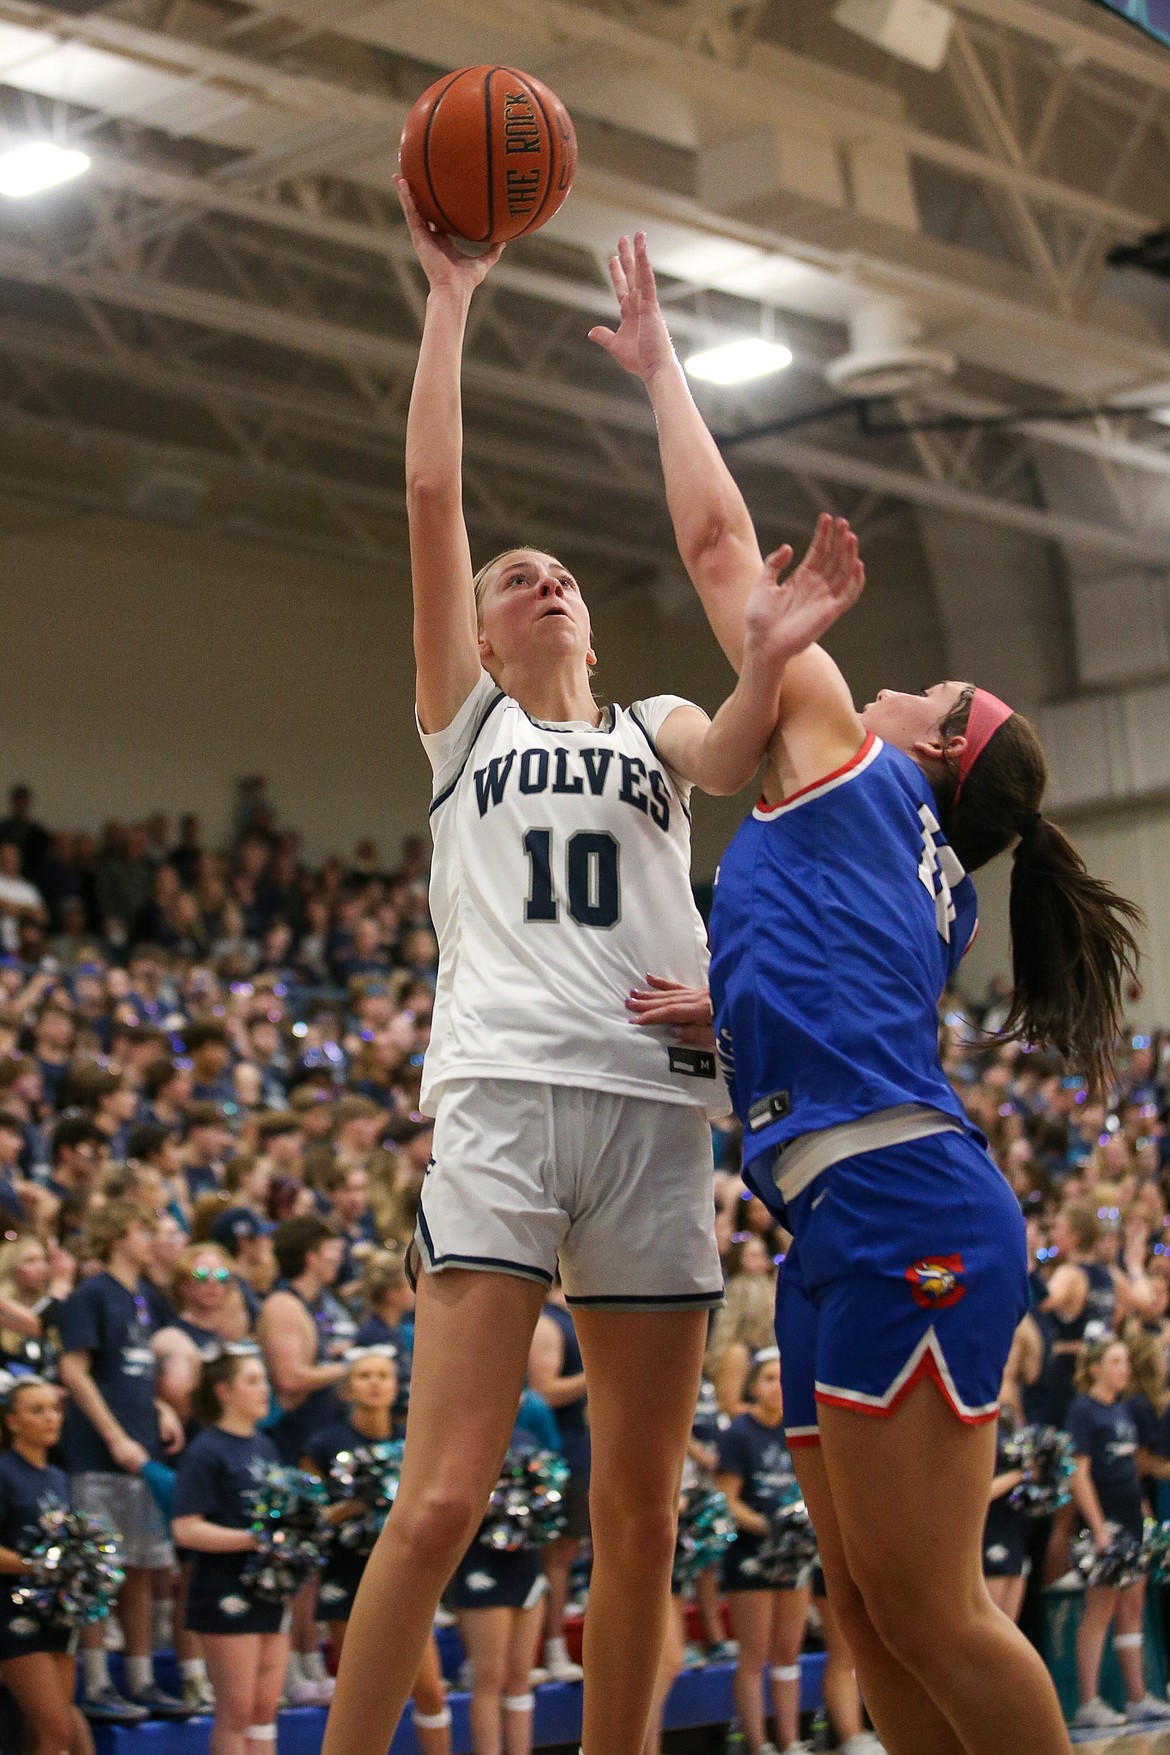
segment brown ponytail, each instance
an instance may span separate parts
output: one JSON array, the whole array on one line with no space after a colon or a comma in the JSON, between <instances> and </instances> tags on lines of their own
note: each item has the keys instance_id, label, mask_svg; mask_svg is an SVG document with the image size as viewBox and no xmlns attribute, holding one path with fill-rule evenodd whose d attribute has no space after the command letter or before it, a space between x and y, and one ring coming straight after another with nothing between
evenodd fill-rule
<instances>
[{"instance_id":1,"label":"brown ponytail","mask_svg":"<svg viewBox=\"0 0 1170 1755\"><path fill-rule=\"evenodd\" d=\"M1047 765L1036 730L1024 717L1014 713L992 735L966 775L956 798L957 773L948 771L935 785L943 830L966 871L976 871L1017 839L1011 878L1009 911L1013 974L1012 1002L1002 1034L1057 1049L1097 1087L1110 1077L1116 1039L1123 1021L1123 987L1127 976L1135 976L1140 953L1134 931L1144 922L1141 910L1091 873L1065 832L1041 815L1040 806L1047 779ZM942 741L964 734L973 694L967 690L941 727Z\"/></svg>"}]
</instances>

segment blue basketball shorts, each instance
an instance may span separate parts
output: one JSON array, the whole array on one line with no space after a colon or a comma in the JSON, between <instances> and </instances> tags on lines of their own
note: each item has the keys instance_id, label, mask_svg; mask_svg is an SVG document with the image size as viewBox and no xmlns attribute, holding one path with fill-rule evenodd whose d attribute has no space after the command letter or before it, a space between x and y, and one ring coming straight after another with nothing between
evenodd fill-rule
<instances>
[{"instance_id":1,"label":"blue basketball shorts","mask_svg":"<svg viewBox=\"0 0 1170 1755\"><path fill-rule=\"evenodd\" d=\"M970 1136L952 1132L865 1153L830 1166L788 1205L788 1225L795 1239L780 1269L776 1320L788 1443L797 1446L819 1441L817 1406L832 1406L889 1418L920 1380L931 1378L958 1419L974 1426L997 1418L1002 1375L1016 1327L1029 1307L1024 1222L1016 1197L986 1152Z\"/></svg>"}]
</instances>

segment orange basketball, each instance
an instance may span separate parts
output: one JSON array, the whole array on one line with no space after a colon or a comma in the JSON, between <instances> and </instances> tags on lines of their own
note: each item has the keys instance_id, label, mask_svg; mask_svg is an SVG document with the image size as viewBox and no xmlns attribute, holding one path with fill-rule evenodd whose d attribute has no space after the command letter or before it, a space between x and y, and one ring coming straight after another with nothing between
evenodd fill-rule
<instances>
[{"instance_id":1,"label":"orange basketball","mask_svg":"<svg viewBox=\"0 0 1170 1755\"><path fill-rule=\"evenodd\" d=\"M538 229L559 209L569 192L576 169L577 147L573 124L563 104L539 79L507 67L479 66L457 70L436 82L417 99L407 117L400 142L399 161L422 217L441 232L476 244L505 242Z\"/></svg>"}]
</instances>

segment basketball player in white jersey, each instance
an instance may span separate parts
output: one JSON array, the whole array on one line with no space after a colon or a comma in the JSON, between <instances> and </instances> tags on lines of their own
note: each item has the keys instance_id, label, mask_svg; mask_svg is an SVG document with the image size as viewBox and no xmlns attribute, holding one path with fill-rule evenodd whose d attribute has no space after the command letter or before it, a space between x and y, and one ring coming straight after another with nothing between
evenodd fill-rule
<instances>
[{"instance_id":1,"label":"basketball player in white jersey","mask_svg":"<svg viewBox=\"0 0 1170 1755\"><path fill-rule=\"evenodd\" d=\"M590 618L575 580L553 556L525 547L498 557L473 578L461 499L460 360L470 297L501 252L470 260L424 226L402 181L398 190L430 288L406 444L419 728L434 772L432 908L440 944L440 972L422 1101L436 1117L434 1156L423 1188L416 1245L422 1262L406 1451L397 1501L363 1577L346 1642L323 1755L364 1755L386 1747L414 1680L439 1595L476 1530L511 1434L533 1330L558 1265L583 1355L591 1414L593 1574L585 1641L584 1755L637 1755L642 1750L668 1604L680 1477L699 1383L709 1307L722 1300L722 1275L714 1238L709 1113L726 1107L712 1053L636 1027L621 1002L650 966L690 985L705 979L706 938L689 890L689 791L734 792L753 776L775 721L779 673L792 641L829 624L859 587L855 540L842 533L829 565L776 582L792 551L772 555L753 595L743 675L714 720L672 695L602 710L590 691ZM503 1700L509 1747L523 1743L533 1699L526 1691Z\"/></svg>"}]
</instances>

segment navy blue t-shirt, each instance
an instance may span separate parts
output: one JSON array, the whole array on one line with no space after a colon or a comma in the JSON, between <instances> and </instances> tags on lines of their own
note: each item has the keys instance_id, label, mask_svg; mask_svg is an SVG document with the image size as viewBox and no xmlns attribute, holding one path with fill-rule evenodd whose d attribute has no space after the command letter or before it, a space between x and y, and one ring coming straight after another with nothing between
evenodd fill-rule
<instances>
[{"instance_id":1,"label":"navy blue t-shirt","mask_svg":"<svg viewBox=\"0 0 1170 1755\"><path fill-rule=\"evenodd\" d=\"M257 1432L248 1437L231 1434L216 1426L203 1429L181 1455L174 1488L172 1518L197 1515L216 1525L236 1529L247 1529L253 1520L245 1496L262 1481L269 1467L279 1462L276 1447L266 1433ZM237 1590L245 1553L213 1554L195 1551L190 1596L192 1603L216 1602Z\"/></svg>"},{"instance_id":2,"label":"navy blue t-shirt","mask_svg":"<svg viewBox=\"0 0 1170 1755\"><path fill-rule=\"evenodd\" d=\"M738 1496L747 1507L767 1517L779 1507L796 1477L783 1426L768 1427L749 1412L734 1417L727 1429L718 1433L719 1472L738 1476L742 1484Z\"/></svg>"},{"instance_id":3,"label":"navy blue t-shirt","mask_svg":"<svg viewBox=\"0 0 1170 1755\"><path fill-rule=\"evenodd\" d=\"M86 1351L93 1381L126 1434L145 1447L156 1460L161 1454L158 1415L155 1406L155 1363L150 1344L155 1329L144 1281L134 1294L105 1270L82 1283L61 1305L60 1333L63 1352ZM61 1451L68 1472L119 1472L104 1440L71 1400L67 1404Z\"/></svg>"},{"instance_id":4,"label":"navy blue t-shirt","mask_svg":"<svg viewBox=\"0 0 1170 1755\"><path fill-rule=\"evenodd\" d=\"M1128 1405L1120 1401L1108 1406L1089 1395L1081 1395L1074 1400L1068 1411L1066 1426L1073 1439L1076 1455L1089 1457L1092 1481L1106 1517L1114 1521L1140 1520L1141 1490L1137 1469L1138 1429Z\"/></svg>"},{"instance_id":5,"label":"navy blue t-shirt","mask_svg":"<svg viewBox=\"0 0 1170 1755\"><path fill-rule=\"evenodd\" d=\"M66 1474L56 1466L36 1467L16 1452L10 1450L0 1453L0 1546L26 1553L43 1535L40 1520L42 1512L50 1509L67 1508L69 1504L69 1486Z\"/></svg>"}]
</instances>

